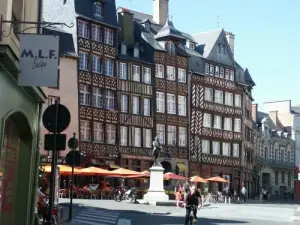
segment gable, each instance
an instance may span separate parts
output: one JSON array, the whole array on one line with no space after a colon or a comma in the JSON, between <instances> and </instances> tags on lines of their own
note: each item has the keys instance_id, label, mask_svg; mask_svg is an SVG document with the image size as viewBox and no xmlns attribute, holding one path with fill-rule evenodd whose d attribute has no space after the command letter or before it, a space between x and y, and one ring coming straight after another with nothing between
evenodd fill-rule
<instances>
[{"instance_id":1,"label":"gable","mask_svg":"<svg viewBox=\"0 0 300 225\"><path fill-rule=\"evenodd\" d=\"M222 31L213 46L212 50L207 58L208 59L212 61L214 61L218 63L230 66L235 66L235 61L226 38L224 31ZM220 46L223 46L224 50L224 54L220 54L220 48L223 48Z\"/></svg>"}]
</instances>

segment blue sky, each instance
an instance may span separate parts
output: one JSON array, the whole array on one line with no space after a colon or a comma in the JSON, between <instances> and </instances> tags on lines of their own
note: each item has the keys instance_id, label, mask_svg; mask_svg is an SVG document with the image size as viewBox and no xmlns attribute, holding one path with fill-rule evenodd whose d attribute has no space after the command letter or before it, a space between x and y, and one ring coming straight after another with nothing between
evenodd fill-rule
<instances>
[{"instance_id":1,"label":"blue sky","mask_svg":"<svg viewBox=\"0 0 300 225\"><path fill-rule=\"evenodd\" d=\"M217 29L217 15L219 15L220 27L235 34L235 59L244 67L248 68L256 84L254 88L253 96L261 111L263 102L270 101L284 100L291 99L293 105L300 103L300 95L295 92L300 89L300 21L299 17L300 5L300 0L253 0L249 1L239 0L211 0L207 1L199 0L170 0L170 14L172 15L174 24L177 29L193 34L208 30ZM147 13L152 15L152 4L153 0L116 0L117 6L122 6Z\"/></svg>"}]
</instances>

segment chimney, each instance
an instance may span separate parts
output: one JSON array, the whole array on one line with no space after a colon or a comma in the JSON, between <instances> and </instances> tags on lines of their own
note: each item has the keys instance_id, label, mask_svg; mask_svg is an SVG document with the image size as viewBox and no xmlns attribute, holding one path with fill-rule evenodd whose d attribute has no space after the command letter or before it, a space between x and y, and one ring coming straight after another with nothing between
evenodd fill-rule
<instances>
[{"instance_id":1,"label":"chimney","mask_svg":"<svg viewBox=\"0 0 300 225\"><path fill-rule=\"evenodd\" d=\"M235 35L233 33L229 32L225 32L226 37L232 53L234 56L234 45Z\"/></svg>"},{"instance_id":2,"label":"chimney","mask_svg":"<svg viewBox=\"0 0 300 225\"><path fill-rule=\"evenodd\" d=\"M169 0L153 0L153 20L157 23L161 25L164 25L169 15Z\"/></svg>"},{"instance_id":3,"label":"chimney","mask_svg":"<svg viewBox=\"0 0 300 225\"><path fill-rule=\"evenodd\" d=\"M129 9L124 8L120 8L118 11L118 22L121 29L120 34L119 32L120 38L121 40L126 42L126 44L133 45L135 44L134 35L134 26L133 21L134 17L133 13L131 13Z\"/></svg>"},{"instance_id":4,"label":"chimney","mask_svg":"<svg viewBox=\"0 0 300 225\"><path fill-rule=\"evenodd\" d=\"M257 121L257 116L258 108L258 104L252 104L252 118L256 123Z\"/></svg>"}]
</instances>

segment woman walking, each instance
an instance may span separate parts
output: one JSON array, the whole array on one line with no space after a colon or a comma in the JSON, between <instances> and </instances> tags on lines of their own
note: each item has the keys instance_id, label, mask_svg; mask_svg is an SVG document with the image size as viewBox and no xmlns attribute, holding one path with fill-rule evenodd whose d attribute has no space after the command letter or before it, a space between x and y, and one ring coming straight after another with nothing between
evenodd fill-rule
<instances>
[{"instance_id":1,"label":"woman walking","mask_svg":"<svg viewBox=\"0 0 300 225\"><path fill-rule=\"evenodd\" d=\"M179 207L180 202L182 199L182 186L181 182L178 182L175 188L175 192L176 206Z\"/></svg>"}]
</instances>

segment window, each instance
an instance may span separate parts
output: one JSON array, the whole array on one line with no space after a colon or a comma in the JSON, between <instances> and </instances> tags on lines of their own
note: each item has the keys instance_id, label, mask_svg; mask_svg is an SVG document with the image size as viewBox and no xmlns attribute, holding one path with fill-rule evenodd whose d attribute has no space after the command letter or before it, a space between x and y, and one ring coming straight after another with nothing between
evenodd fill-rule
<instances>
[{"instance_id":1,"label":"window","mask_svg":"<svg viewBox=\"0 0 300 225\"><path fill-rule=\"evenodd\" d=\"M103 97L101 89L97 87L93 87L93 92L92 105L95 107L102 108L103 106Z\"/></svg>"},{"instance_id":2,"label":"window","mask_svg":"<svg viewBox=\"0 0 300 225\"><path fill-rule=\"evenodd\" d=\"M121 95L121 112L123 112L127 113L128 111L128 95L122 94Z\"/></svg>"},{"instance_id":3,"label":"window","mask_svg":"<svg viewBox=\"0 0 300 225\"><path fill-rule=\"evenodd\" d=\"M290 171L288 173L288 186L291 187L291 185L292 175Z\"/></svg>"},{"instance_id":4,"label":"window","mask_svg":"<svg viewBox=\"0 0 300 225\"><path fill-rule=\"evenodd\" d=\"M138 115L140 114L140 97L136 96L133 96L132 109L132 113Z\"/></svg>"},{"instance_id":5,"label":"window","mask_svg":"<svg viewBox=\"0 0 300 225\"><path fill-rule=\"evenodd\" d=\"M54 105L56 100L57 100L59 105L60 101L60 98L58 97L52 96L48 96L48 106L53 105Z\"/></svg>"},{"instance_id":6,"label":"window","mask_svg":"<svg viewBox=\"0 0 300 225\"><path fill-rule=\"evenodd\" d=\"M157 78L164 78L164 66L160 64L156 64L156 68L155 75Z\"/></svg>"},{"instance_id":7,"label":"window","mask_svg":"<svg viewBox=\"0 0 300 225\"><path fill-rule=\"evenodd\" d=\"M95 2L94 5L94 15L97 16L101 17L102 15L102 7L101 3L97 2Z\"/></svg>"},{"instance_id":8,"label":"window","mask_svg":"<svg viewBox=\"0 0 300 225\"><path fill-rule=\"evenodd\" d=\"M115 144L116 142L116 126L111 124L107 124L106 126L107 144Z\"/></svg>"},{"instance_id":9,"label":"window","mask_svg":"<svg viewBox=\"0 0 300 225\"><path fill-rule=\"evenodd\" d=\"M287 153L287 162L291 162L291 152L289 150Z\"/></svg>"},{"instance_id":10,"label":"window","mask_svg":"<svg viewBox=\"0 0 300 225\"><path fill-rule=\"evenodd\" d=\"M178 82L185 83L186 83L186 70L184 69L179 68L178 71Z\"/></svg>"},{"instance_id":11,"label":"window","mask_svg":"<svg viewBox=\"0 0 300 225\"><path fill-rule=\"evenodd\" d=\"M168 126L168 145L176 145L176 126Z\"/></svg>"},{"instance_id":12,"label":"window","mask_svg":"<svg viewBox=\"0 0 300 225\"><path fill-rule=\"evenodd\" d=\"M232 81L236 80L234 78L234 71L232 70L230 70L230 80Z\"/></svg>"},{"instance_id":13,"label":"window","mask_svg":"<svg viewBox=\"0 0 300 225\"><path fill-rule=\"evenodd\" d=\"M225 95L225 104L231 106L233 106L233 94L231 93L226 92Z\"/></svg>"},{"instance_id":14,"label":"window","mask_svg":"<svg viewBox=\"0 0 300 225\"><path fill-rule=\"evenodd\" d=\"M237 132L241 132L241 119L235 118L234 121L234 131Z\"/></svg>"},{"instance_id":15,"label":"window","mask_svg":"<svg viewBox=\"0 0 300 225\"><path fill-rule=\"evenodd\" d=\"M80 37L89 38L89 29L88 24L87 22L79 21L78 22L78 36Z\"/></svg>"},{"instance_id":16,"label":"window","mask_svg":"<svg viewBox=\"0 0 300 225\"><path fill-rule=\"evenodd\" d=\"M101 27L97 25L94 25L93 23L92 28L92 40L100 42L102 42L102 40Z\"/></svg>"},{"instance_id":17,"label":"window","mask_svg":"<svg viewBox=\"0 0 300 225\"><path fill-rule=\"evenodd\" d=\"M206 127L211 127L212 121L212 115L207 113L204 113L204 117L203 126Z\"/></svg>"},{"instance_id":18,"label":"window","mask_svg":"<svg viewBox=\"0 0 300 225\"><path fill-rule=\"evenodd\" d=\"M145 28L146 31L150 31L150 26L149 22L147 22L144 24Z\"/></svg>"},{"instance_id":19,"label":"window","mask_svg":"<svg viewBox=\"0 0 300 225\"><path fill-rule=\"evenodd\" d=\"M218 155L220 155L220 142L213 141L212 144L213 150L213 154Z\"/></svg>"},{"instance_id":20,"label":"window","mask_svg":"<svg viewBox=\"0 0 300 225\"><path fill-rule=\"evenodd\" d=\"M104 74L108 76L113 76L114 72L114 61L110 59L105 59L105 69Z\"/></svg>"},{"instance_id":21,"label":"window","mask_svg":"<svg viewBox=\"0 0 300 225\"><path fill-rule=\"evenodd\" d=\"M180 147L184 147L187 146L187 128L183 127L179 127L179 145Z\"/></svg>"},{"instance_id":22,"label":"window","mask_svg":"<svg viewBox=\"0 0 300 225\"><path fill-rule=\"evenodd\" d=\"M229 69L226 69L225 72L225 79L229 79Z\"/></svg>"},{"instance_id":23,"label":"window","mask_svg":"<svg viewBox=\"0 0 300 225\"><path fill-rule=\"evenodd\" d=\"M144 98L144 115L146 116L150 116L151 114L151 99L149 98Z\"/></svg>"},{"instance_id":24,"label":"window","mask_svg":"<svg viewBox=\"0 0 300 225\"><path fill-rule=\"evenodd\" d=\"M189 41L189 49L194 50L195 45L194 44L193 42Z\"/></svg>"},{"instance_id":25,"label":"window","mask_svg":"<svg viewBox=\"0 0 300 225\"><path fill-rule=\"evenodd\" d=\"M215 90L215 102L218 103L223 104L223 92L218 90Z\"/></svg>"},{"instance_id":26,"label":"window","mask_svg":"<svg viewBox=\"0 0 300 225\"><path fill-rule=\"evenodd\" d=\"M161 124L157 124L156 127L156 132L158 139L159 137L159 141L161 144L165 144L165 125Z\"/></svg>"},{"instance_id":27,"label":"window","mask_svg":"<svg viewBox=\"0 0 300 225\"><path fill-rule=\"evenodd\" d=\"M136 47L134 49L134 56L135 58L139 58L139 49L140 48Z\"/></svg>"},{"instance_id":28,"label":"window","mask_svg":"<svg viewBox=\"0 0 300 225\"><path fill-rule=\"evenodd\" d=\"M222 145L222 155L229 156L231 156L231 145L232 144L223 142Z\"/></svg>"},{"instance_id":29,"label":"window","mask_svg":"<svg viewBox=\"0 0 300 225\"><path fill-rule=\"evenodd\" d=\"M167 50L169 54L175 54L175 44L174 46L173 42L169 41L167 43Z\"/></svg>"},{"instance_id":30,"label":"window","mask_svg":"<svg viewBox=\"0 0 300 225\"><path fill-rule=\"evenodd\" d=\"M178 95L178 115L182 116L186 116L186 96L184 96Z\"/></svg>"},{"instance_id":31,"label":"window","mask_svg":"<svg viewBox=\"0 0 300 225\"><path fill-rule=\"evenodd\" d=\"M126 55L127 53L127 47L125 43L124 42L121 46L121 53L122 55Z\"/></svg>"},{"instance_id":32,"label":"window","mask_svg":"<svg viewBox=\"0 0 300 225\"><path fill-rule=\"evenodd\" d=\"M222 129L222 117L220 116L214 115L214 121L213 128L218 129Z\"/></svg>"},{"instance_id":33,"label":"window","mask_svg":"<svg viewBox=\"0 0 300 225\"><path fill-rule=\"evenodd\" d=\"M140 76L140 66L134 65L133 66L133 81L141 82L140 81L141 77Z\"/></svg>"},{"instance_id":34,"label":"window","mask_svg":"<svg viewBox=\"0 0 300 225\"><path fill-rule=\"evenodd\" d=\"M209 72L209 67L210 67L208 63L205 63L205 74L207 74L208 76Z\"/></svg>"},{"instance_id":35,"label":"window","mask_svg":"<svg viewBox=\"0 0 300 225\"><path fill-rule=\"evenodd\" d=\"M100 142L100 143L104 142L104 127L103 123L95 122L93 124L93 130L94 128L93 132L94 132L93 134L94 142Z\"/></svg>"},{"instance_id":36,"label":"window","mask_svg":"<svg viewBox=\"0 0 300 225\"><path fill-rule=\"evenodd\" d=\"M99 56L95 55L92 55L92 71L96 73L101 73L102 71L102 64Z\"/></svg>"},{"instance_id":37,"label":"window","mask_svg":"<svg viewBox=\"0 0 300 225\"><path fill-rule=\"evenodd\" d=\"M80 122L80 137L81 141L90 141L91 139L91 131L90 122L88 121L83 120L81 121Z\"/></svg>"},{"instance_id":38,"label":"window","mask_svg":"<svg viewBox=\"0 0 300 225\"><path fill-rule=\"evenodd\" d=\"M237 107L241 107L241 95L235 94L235 106Z\"/></svg>"},{"instance_id":39,"label":"window","mask_svg":"<svg viewBox=\"0 0 300 225\"><path fill-rule=\"evenodd\" d=\"M106 109L113 110L115 109L115 93L113 91L107 90L106 91Z\"/></svg>"},{"instance_id":40,"label":"window","mask_svg":"<svg viewBox=\"0 0 300 225\"><path fill-rule=\"evenodd\" d=\"M137 147L141 147L141 128L139 128L135 127L134 130L134 146Z\"/></svg>"},{"instance_id":41,"label":"window","mask_svg":"<svg viewBox=\"0 0 300 225\"><path fill-rule=\"evenodd\" d=\"M239 144L235 143L233 145L233 156L235 157L239 157L240 153L239 148Z\"/></svg>"},{"instance_id":42,"label":"window","mask_svg":"<svg viewBox=\"0 0 300 225\"><path fill-rule=\"evenodd\" d=\"M151 69L146 67L144 67L144 83L149 84L151 84Z\"/></svg>"},{"instance_id":43,"label":"window","mask_svg":"<svg viewBox=\"0 0 300 225\"><path fill-rule=\"evenodd\" d=\"M176 98L175 94L167 94L167 113L172 114L176 114Z\"/></svg>"},{"instance_id":44,"label":"window","mask_svg":"<svg viewBox=\"0 0 300 225\"><path fill-rule=\"evenodd\" d=\"M167 66L167 79L169 80L173 80L174 82L176 74L175 67L169 66Z\"/></svg>"},{"instance_id":45,"label":"window","mask_svg":"<svg viewBox=\"0 0 300 225\"><path fill-rule=\"evenodd\" d=\"M219 77L219 66L216 66L215 69L215 76Z\"/></svg>"},{"instance_id":46,"label":"window","mask_svg":"<svg viewBox=\"0 0 300 225\"><path fill-rule=\"evenodd\" d=\"M79 91L80 105L90 105L90 90L88 85L86 85L80 84L79 87Z\"/></svg>"},{"instance_id":47,"label":"window","mask_svg":"<svg viewBox=\"0 0 300 225\"><path fill-rule=\"evenodd\" d=\"M281 171L281 183L284 184L285 182L285 172L283 171Z\"/></svg>"},{"instance_id":48,"label":"window","mask_svg":"<svg viewBox=\"0 0 300 225\"><path fill-rule=\"evenodd\" d=\"M127 69L127 64L125 63L120 62L119 69L119 75L120 79L125 80L127 80L128 76L127 75L128 70Z\"/></svg>"},{"instance_id":49,"label":"window","mask_svg":"<svg viewBox=\"0 0 300 225\"><path fill-rule=\"evenodd\" d=\"M147 148L151 148L152 146L152 130L150 129L145 129L145 142L144 146Z\"/></svg>"},{"instance_id":50,"label":"window","mask_svg":"<svg viewBox=\"0 0 300 225\"><path fill-rule=\"evenodd\" d=\"M128 142L128 127L124 126L121 126L120 129L120 145L123 146L127 146Z\"/></svg>"},{"instance_id":51,"label":"window","mask_svg":"<svg viewBox=\"0 0 300 225\"><path fill-rule=\"evenodd\" d=\"M276 169L275 174L275 185L278 185L279 175L278 171Z\"/></svg>"},{"instance_id":52,"label":"window","mask_svg":"<svg viewBox=\"0 0 300 225\"><path fill-rule=\"evenodd\" d=\"M79 52L79 69L86 70L88 70L88 54L83 52Z\"/></svg>"},{"instance_id":53,"label":"window","mask_svg":"<svg viewBox=\"0 0 300 225\"><path fill-rule=\"evenodd\" d=\"M210 65L210 75L214 75L214 65Z\"/></svg>"},{"instance_id":54,"label":"window","mask_svg":"<svg viewBox=\"0 0 300 225\"><path fill-rule=\"evenodd\" d=\"M224 68L222 67L220 67L220 78L224 78Z\"/></svg>"},{"instance_id":55,"label":"window","mask_svg":"<svg viewBox=\"0 0 300 225\"><path fill-rule=\"evenodd\" d=\"M202 140L202 153L209 154L210 152L210 141L208 140Z\"/></svg>"},{"instance_id":56,"label":"window","mask_svg":"<svg viewBox=\"0 0 300 225\"><path fill-rule=\"evenodd\" d=\"M232 118L224 118L224 130L231 131L232 131Z\"/></svg>"},{"instance_id":57,"label":"window","mask_svg":"<svg viewBox=\"0 0 300 225\"><path fill-rule=\"evenodd\" d=\"M205 100L208 101L213 101L213 89L209 88L205 88Z\"/></svg>"},{"instance_id":58,"label":"window","mask_svg":"<svg viewBox=\"0 0 300 225\"><path fill-rule=\"evenodd\" d=\"M112 39L114 39L114 35L112 30L105 28L104 31L104 43L109 45L113 45L114 40Z\"/></svg>"},{"instance_id":59,"label":"window","mask_svg":"<svg viewBox=\"0 0 300 225\"><path fill-rule=\"evenodd\" d=\"M164 113L165 111L165 97L163 92L156 92L156 98L157 104L156 102L157 106L157 112Z\"/></svg>"}]
</instances>

